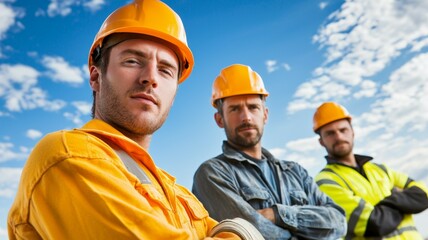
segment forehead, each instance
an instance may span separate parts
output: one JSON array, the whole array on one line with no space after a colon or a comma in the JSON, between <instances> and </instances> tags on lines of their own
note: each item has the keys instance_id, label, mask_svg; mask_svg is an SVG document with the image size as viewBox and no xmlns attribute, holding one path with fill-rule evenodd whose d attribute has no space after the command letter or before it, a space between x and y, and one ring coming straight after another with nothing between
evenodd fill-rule
<instances>
[{"instance_id":1,"label":"forehead","mask_svg":"<svg viewBox=\"0 0 428 240\"><path fill-rule=\"evenodd\" d=\"M131 49L134 51L138 51L143 53L148 54L156 53L158 58L159 57L163 59L168 60L178 66L178 57L176 53L170 48L164 44L156 41L142 38L135 38L131 39L125 40L112 47L112 52L115 52L119 54Z\"/></svg>"},{"instance_id":2,"label":"forehead","mask_svg":"<svg viewBox=\"0 0 428 240\"><path fill-rule=\"evenodd\" d=\"M321 128L321 131L325 131L339 129L350 127L351 127L350 123L348 119L341 119L327 124Z\"/></svg>"},{"instance_id":3,"label":"forehead","mask_svg":"<svg viewBox=\"0 0 428 240\"><path fill-rule=\"evenodd\" d=\"M248 104L258 104L262 103L262 99L261 99L260 95L256 94L249 94L247 95L240 95L228 97L223 100L225 106L233 105Z\"/></svg>"}]
</instances>

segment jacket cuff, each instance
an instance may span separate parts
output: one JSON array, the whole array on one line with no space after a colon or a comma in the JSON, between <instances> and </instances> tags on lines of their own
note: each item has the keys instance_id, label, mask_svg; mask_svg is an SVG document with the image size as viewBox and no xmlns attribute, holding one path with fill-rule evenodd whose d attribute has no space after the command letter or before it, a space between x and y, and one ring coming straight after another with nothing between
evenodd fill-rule
<instances>
[{"instance_id":1,"label":"jacket cuff","mask_svg":"<svg viewBox=\"0 0 428 240\"><path fill-rule=\"evenodd\" d=\"M276 225L289 230L292 231L296 231L298 227L297 216L297 212L292 209L293 208L288 208L287 206L279 204L276 204L272 206L275 216L275 223Z\"/></svg>"},{"instance_id":2,"label":"jacket cuff","mask_svg":"<svg viewBox=\"0 0 428 240\"><path fill-rule=\"evenodd\" d=\"M403 213L410 214L419 213L423 211L428 208L428 201L427 194L421 189L415 186L399 191L393 189L391 195L382 200L379 204L394 208L398 210Z\"/></svg>"}]
</instances>

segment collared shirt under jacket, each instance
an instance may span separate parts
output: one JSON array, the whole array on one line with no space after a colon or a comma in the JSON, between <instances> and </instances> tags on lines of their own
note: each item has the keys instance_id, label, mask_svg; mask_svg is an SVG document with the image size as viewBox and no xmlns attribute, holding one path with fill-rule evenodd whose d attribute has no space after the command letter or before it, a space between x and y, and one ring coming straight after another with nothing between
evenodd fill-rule
<instances>
[{"instance_id":1,"label":"collared shirt under jacket","mask_svg":"<svg viewBox=\"0 0 428 240\"><path fill-rule=\"evenodd\" d=\"M224 141L222 154L203 163L195 173L192 191L204 205L212 217L219 220L236 217L242 217L255 225L266 239L290 239L294 237L301 239L337 239L346 233L345 212L320 190L304 168L295 162L278 160L270 153L266 149L262 149L262 153L270 165L276 180L277 189L271 186L259 167L249 156L232 148L228 143ZM265 208L273 208L277 215L276 224L271 222L256 211Z\"/></svg>"}]
</instances>

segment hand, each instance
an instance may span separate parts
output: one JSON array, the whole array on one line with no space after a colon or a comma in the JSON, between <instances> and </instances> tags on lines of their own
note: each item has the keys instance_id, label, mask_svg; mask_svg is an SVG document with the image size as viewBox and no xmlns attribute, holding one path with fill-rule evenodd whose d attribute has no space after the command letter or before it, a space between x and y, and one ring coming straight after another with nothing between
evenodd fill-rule
<instances>
[{"instance_id":1,"label":"hand","mask_svg":"<svg viewBox=\"0 0 428 240\"><path fill-rule=\"evenodd\" d=\"M263 216L270 221L275 224L275 214L273 209L271 208L267 208L258 210L256 211L259 213Z\"/></svg>"}]
</instances>

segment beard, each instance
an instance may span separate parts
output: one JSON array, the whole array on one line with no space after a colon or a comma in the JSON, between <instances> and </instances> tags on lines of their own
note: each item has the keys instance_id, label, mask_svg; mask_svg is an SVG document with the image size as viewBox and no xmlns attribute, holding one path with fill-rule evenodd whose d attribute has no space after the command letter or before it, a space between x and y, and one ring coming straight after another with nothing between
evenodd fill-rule
<instances>
[{"instance_id":1,"label":"beard","mask_svg":"<svg viewBox=\"0 0 428 240\"><path fill-rule=\"evenodd\" d=\"M259 143L261 139L263 133L263 129L260 129L255 125L244 123L233 130L228 128L226 124L225 125L224 129L228 140L235 145L241 148L249 148L253 147ZM257 131L256 132L255 136L251 133L243 133L245 134L240 133L240 130L244 128L251 128Z\"/></svg>"},{"instance_id":2,"label":"beard","mask_svg":"<svg viewBox=\"0 0 428 240\"><path fill-rule=\"evenodd\" d=\"M335 142L331 149L328 149L328 154L334 159L342 159L352 154L353 144L346 141ZM341 144L345 144L345 143L347 144L345 147L337 148L337 145Z\"/></svg>"},{"instance_id":3,"label":"beard","mask_svg":"<svg viewBox=\"0 0 428 240\"><path fill-rule=\"evenodd\" d=\"M103 83L101 87L104 94L99 97L97 104L97 108L102 120L103 120L117 128L124 130L130 134L135 135L151 135L162 126L168 116L171 105L164 111L161 110L159 114L155 114L154 110L154 106L142 105L139 110L138 115L128 109L129 107L120 96L120 95L107 79L102 79ZM127 96L133 93L140 92L145 92L154 96L157 101L157 109L162 109L162 104L159 98L155 94L150 86L139 86L129 90L128 89Z\"/></svg>"}]
</instances>

